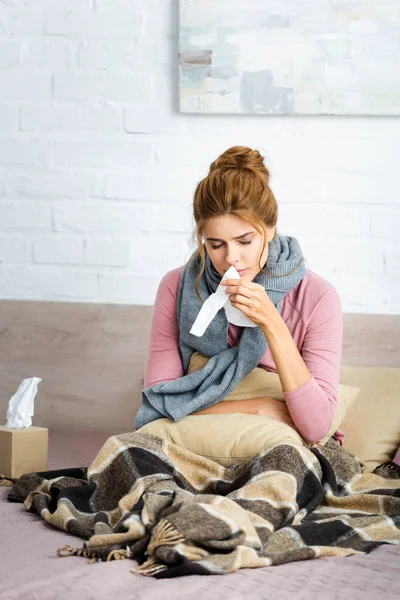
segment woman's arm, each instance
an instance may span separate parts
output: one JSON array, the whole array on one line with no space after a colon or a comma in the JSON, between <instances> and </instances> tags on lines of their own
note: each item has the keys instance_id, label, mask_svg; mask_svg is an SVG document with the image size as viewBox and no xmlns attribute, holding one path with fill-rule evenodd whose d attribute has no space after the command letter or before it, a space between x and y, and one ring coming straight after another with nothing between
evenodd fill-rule
<instances>
[{"instance_id":1,"label":"woman's arm","mask_svg":"<svg viewBox=\"0 0 400 600\"><path fill-rule=\"evenodd\" d=\"M322 294L313 306L309 306L304 318L306 331L301 348L297 349L296 345L284 321L262 286L258 284L233 280L225 280L220 283L226 286L226 291L230 296L231 304L241 310L262 329L268 341L282 386L286 403L297 429L304 438L311 443L317 442L324 437L330 428L336 411L339 384L342 338L342 317L340 299L335 289L324 281Z\"/></svg>"},{"instance_id":2,"label":"woman's arm","mask_svg":"<svg viewBox=\"0 0 400 600\"><path fill-rule=\"evenodd\" d=\"M179 347L179 333L176 312L176 301L182 268L178 268L167 273L162 279L159 285L152 313L152 319L144 379L144 389L160 382L168 382L184 376Z\"/></svg>"},{"instance_id":3,"label":"woman's arm","mask_svg":"<svg viewBox=\"0 0 400 600\"><path fill-rule=\"evenodd\" d=\"M278 318L263 328L263 331L268 341L268 343L280 380L283 392L288 392L296 390L312 378L312 376L302 356L297 348L290 332L281 316L278 314Z\"/></svg>"},{"instance_id":4,"label":"woman's arm","mask_svg":"<svg viewBox=\"0 0 400 600\"><path fill-rule=\"evenodd\" d=\"M280 379L286 403L291 416L298 430L305 439L312 443L317 442L324 437L329 430L336 411L339 384L343 326L340 299L336 291L332 287L319 301L308 324L300 354L286 325L280 316L263 329L267 339Z\"/></svg>"}]
</instances>

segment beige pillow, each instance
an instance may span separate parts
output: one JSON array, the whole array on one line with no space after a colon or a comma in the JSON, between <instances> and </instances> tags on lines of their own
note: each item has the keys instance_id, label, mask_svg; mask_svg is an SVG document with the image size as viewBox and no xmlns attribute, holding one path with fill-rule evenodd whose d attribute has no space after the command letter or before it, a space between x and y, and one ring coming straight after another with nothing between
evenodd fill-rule
<instances>
[{"instance_id":1,"label":"beige pillow","mask_svg":"<svg viewBox=\"0 0 400 600\"><path fill-rule=\"evenodd\" d=\"M239 413L218 415L190 415L176 423L166 418L157 420L139 429L144 433L149 433L168 440L196 453L211 459L225 466L243 460L247 460L267 448L278 443L288 442L301 445L305 442L296 429L265 416ZM262 368L257 367L239 383L233 391L224 400L240 400L268 396L280 401L284 402L279 376ZM319 443L324 444L335 432L348 408L354 400L359 390L349 386L340 386L338 408L330 431ZM191 357L188 373L203 367L209 359L195 352Z\"/></svg>"},{"instance_id":2,"label":"beige pillow","mask_svg":"<svg viewBox=\"0 0 400 600\"><path fill-rule=\"evenodd\" d=\"M271 446L285 441L298 445L303 445L303 440L296 430L287 425L262 415L251 415L240 413L232 413L230 414L190 415L177 422L164 418L152 422L140 428L140 432L154 435L170 441L195 453L211 459L224 466L228 466L234 463L247 460Z\"/></svg>"},{"instance_id":3,"label":"beige pillow","mask_svg":"<svg viewBox=\"0 0 400 600\"><path fill-rule=\"evenodd\" d=\"M361 388L359 396L344 419L341 428L346 434L344 445L349 451L357 456L365 465L365 471L370 472L378 465L393 458L395 452L400 445L400 369L385 367L357 367L341 366L341 381L347 384Z\"/></svg>"}]
</instances>

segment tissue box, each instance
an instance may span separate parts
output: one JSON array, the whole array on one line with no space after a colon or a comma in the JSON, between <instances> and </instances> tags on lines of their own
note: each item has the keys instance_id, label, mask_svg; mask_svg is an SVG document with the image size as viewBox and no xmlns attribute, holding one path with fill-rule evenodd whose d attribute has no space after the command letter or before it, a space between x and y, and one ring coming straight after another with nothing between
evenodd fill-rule
<instances>
[{"instance_id":1,"label":"tissue box","mask_svg":"<svg viewBox=\"0 0 400 600\"><path fill-rule=\"evenodd\" d=\"M0 426L0 473L6 477L17 478L26 473L47 470L48 452L48 429L46 428L32 426L19 429Z\"/></svg>"}]
</instances>

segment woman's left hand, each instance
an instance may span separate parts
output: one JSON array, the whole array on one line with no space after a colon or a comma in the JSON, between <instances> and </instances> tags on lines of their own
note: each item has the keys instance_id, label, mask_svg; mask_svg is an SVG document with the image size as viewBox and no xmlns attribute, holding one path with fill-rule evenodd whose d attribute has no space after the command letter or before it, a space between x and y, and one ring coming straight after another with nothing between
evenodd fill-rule
<instances>
[{"instance_id":1,"label":"woman's left hand","mask_svg":"<svg viewBox=\"0 0 400 600\"><path fill-rule=\"evenodd\" d=\"M278 322L280 316L277 310L267 294L265 288L261 285L256 283L238 280L239 279L228 279L220 282L222 286L226 287L226 293L229 294L229 298L232 305L242 311L248 318L265 331L269 329L272 323Z\"/></svg>"}]
</instances>

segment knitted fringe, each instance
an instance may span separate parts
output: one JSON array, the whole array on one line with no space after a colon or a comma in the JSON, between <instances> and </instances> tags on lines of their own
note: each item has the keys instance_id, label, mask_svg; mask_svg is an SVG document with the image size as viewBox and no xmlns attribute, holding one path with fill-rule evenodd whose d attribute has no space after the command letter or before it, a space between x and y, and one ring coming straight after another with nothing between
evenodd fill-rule
<instances>
[{"instance_id":1,"label":"knitted fringe","mask_svg":"<svg viewBox=\"0 0 400 600\"><path fill-rule=\"evenodd\" d=\"M93 558L92 554L87 551L87 549L83 548L72 548L69 544L57 549L57 556L59 557L78 556L83 556L87 558Z\"/></svg>"},{"instance_id":2,"label":"knitted fringe","mask_svg":"<svg viewBox=\"0 0 400 600\"><path fill-rule=\"evenodd\" d=\"M153 576L163 571L167 570L167 566L158 562L155 559L151 558L138 567L130 570L131 573L136 574L140 574L146 576Z\"/></svg>"},{"instance_id":3,"label":"knitted fringe","mask_svg":"<svg viewBox=\"0 0 400 600\"><path fill-rule=\"evenodd\" d=\"M12 480L0 474L0 487L13 487L14 483Z\"/></svg>"},{"instance_id":4,"label":"knitted fringe","mask_svg":"<svg viewBox=\"0 0 400 600\"><path fill-rule=\"evenodd\" d=\"M57 550L57 556L60 557L77 556L81 556L85 557L89 559L91 564L102 560L100 557L96 556L96 550L84 547L82 548L73 548L68 545L62 547ZM115 549L109 552L105 561L105 562L109 562L113 560L119 560L131 558L131 552L129 546L125 549Z\"/></svg>"},{"instance_id":5,"label":"knitted fringe","mask_svg":"<svg viewBox=\"0 0 400 600\"><path fill-rule=\"evenodd\" d=\"M131 557L131 553L129 547L126 549L119 549L113 550L109 553L107 557L106 562L108 562L112 560L117 560L128 559Z\"/></svg>"},{"instance_id":6,"label":"knitted fringe","mask_svg":"<svg viewBox=\"0 0 400 600\"><path fill-rule=\"evenodd\" d=\"M146 553L150 558L137 568L131 570L131 573L136 573L148 576L152 576L168 569L166 565L158 562L153 556L157 548L161 546L173 546L184 542L185 538L175 527L163 518L153 529L150 541L147 548Z\"/></svg>"},{"instance_id":7,"label":"knitted fringe","mask_svg":"<svg viewBox=\"0 0 400 600\"><path fill-rule=\"evenodd\" d=\"M172 546L176 545L185 541L185 539L181 533L171 524L167 520L163 519L154 527L152 533L151 538L147 548L146 553L149 557L153 556L156 549L160 546L168 545Z\"/></svg>"}]
</instances>

